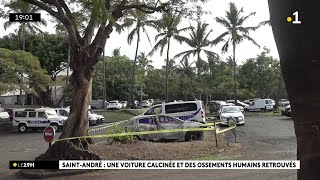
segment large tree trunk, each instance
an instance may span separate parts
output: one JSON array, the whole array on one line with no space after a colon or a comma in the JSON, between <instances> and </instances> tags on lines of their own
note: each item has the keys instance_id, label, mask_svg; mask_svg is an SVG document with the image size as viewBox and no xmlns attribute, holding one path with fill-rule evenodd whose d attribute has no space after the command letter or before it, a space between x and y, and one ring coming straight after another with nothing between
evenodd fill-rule
<instances>
[{"instance_id":1,"label":"large tree trunk","mask_svg":"<svg viewBox=\"0 0 320 180\"><path fill-rule=\"evenodd\" d=\"M284 0L269 0L269 7L272 27L280 57L281 67L291 106L297 142L297 158L301 162L300 170L298 170L298 179L319 179L320 175L320 126L320 122L319 118L320 114L320 86L319 82L320 72L320 66L319 47L320 37L318 25L320 1ZM299 19L303 24L296 24L286 22L286 18L290 15L294 21L293 13L298 10L299 14Z\"/></svg>"},{"instance_id":2,"label":"large tree trunk","mask_svg":"<svg viewBox=\"0 0 320 180\"><path fill-rule=\"evenodd\" d=\"M73 69L73 72L70 78L70 81L73 87L73 94L71 107L70 112L68 119L64 125L62 135L58 138L61 139L71 137L87 136L89 128L88 113L88 107L91 100L92 90L92 76L94 68L94 65L90 65L82 62L88 62L89 58L86 53L82 52L74 55L72 59L71 65ZM54 143L52 147L45 153L36 158L36 160L48 160L71 159L100 159L100 157L93 153L89 151L88 143L92 143L92 139L76 139L72 140L61 141Z\"/></svg>"}]
</instances>

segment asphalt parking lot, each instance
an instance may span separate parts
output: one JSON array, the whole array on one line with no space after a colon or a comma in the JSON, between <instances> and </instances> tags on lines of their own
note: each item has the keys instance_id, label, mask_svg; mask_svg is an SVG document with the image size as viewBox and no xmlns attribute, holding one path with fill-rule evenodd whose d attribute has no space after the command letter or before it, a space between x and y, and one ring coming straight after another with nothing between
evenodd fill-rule
<instances>
[{"instance_id":1,"label":"asphalt parking lot","mask_svg":"<svg viewBox=\"0 0 320 180\"><path fill-rule=\"evenodd\" d=\"M243 143L243 151L238 159L249 160L264 160L262 159L271 160L279 160L288 159L292 160L296 159L296 141L294 131L293 123L292 119L282 116L268 116L261 115L257 116L246 116L246 125L237 127L237 141ZM30 131L30 132L22 134L16 131L11 131L9 132L0 132L0 153L1 164L0 171L3 176L3 177L10 176L13 172L8 169L8 164L9 160L32 160L41 153L45 152L49 145L44 140L41 131L35 132ZM104 174L104 178L120 179L126 177L130 173L133 179L145 178L149 172L157 179L162 179L161 177L163 173L158 173L155 171L147 171L143 174L130 171L120 171L122 173ZM182 176L180 171L176 171L181 175L172 176L172 178L183 179L194 179L191 177L205 178L208 171L201 172L198 176L193 175L187 176L188 173L183 173ZM296 171L288 170L290 171L284 171L265 171L268 172L265 176L277 177L275 173L280 173L285 174L286 177L295 177ZM241 176L243 180L250 175L259 179L260 175L256 174L260 171L248 171L248 175ZM77 177L77 179L81 179L89 178L90 174ZM221 173L221 179L228 176ZM233 176L229 172L228 178ZM58 132L56 136L60 136ZM235 173L234 177L237 177Z\"/></svg>"}]
</instances>

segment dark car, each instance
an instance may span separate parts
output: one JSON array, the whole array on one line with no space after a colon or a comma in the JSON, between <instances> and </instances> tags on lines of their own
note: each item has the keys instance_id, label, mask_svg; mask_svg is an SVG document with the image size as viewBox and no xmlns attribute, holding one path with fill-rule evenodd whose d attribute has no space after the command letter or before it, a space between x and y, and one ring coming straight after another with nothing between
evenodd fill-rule
<instances>
[{"instance_id":1,"label":"dark car","mask_svg":"<svg viewBox=\"0 0 320 180\"><path fill-rule=\"evenodd\" d=\"M9 108L7 108L3 110L5 111L9 114L9 118L11 122L13 119L13 109Z\"/></svg>"},{"instance_id":2,"label":"dark car","mask_svg":"<svg viewBox=\"0 0 320 180\"><path fill-rule=\"evenodd\" d=\"M132 101L131 100L130 107L132 109L138 109L139 105L139 102L136 100Z\"/></svg>"},{"instance_id":3,"label":"dark car","mask_svg":"<svg viewBox=\"0 0 320 180\"><path fill-rule=\"evenodd\" d=\"M286 106L284 110L281 111L281 114L284 116L291 117L291 106L289 105L287 106Z\"/></svg>"}]
</instances>

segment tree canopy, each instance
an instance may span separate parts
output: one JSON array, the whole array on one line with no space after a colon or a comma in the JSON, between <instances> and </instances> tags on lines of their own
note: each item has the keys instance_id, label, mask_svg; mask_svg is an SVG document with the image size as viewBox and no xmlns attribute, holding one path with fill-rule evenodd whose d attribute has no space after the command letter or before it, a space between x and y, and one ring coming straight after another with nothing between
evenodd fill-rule
<instances>
[{"instance_id":1,"label":"tree canopy","mask_svg":"<svg viewBox=\"0 0 320 180\"><path fill-rule=\"evenodd\" d=\"M12 51L8 49L0 48L0 80L1 86L11 87L11 89L16 89L19 87L20 75L23 75L24 79L23 83L23 88L26 92L30 92L37 96L37 90L46 91L46 87L51 83L50 77L45 70L41 68L40 64L37 58L30 53L20 50L16 50Z\"/></svg>"}]
</instances>

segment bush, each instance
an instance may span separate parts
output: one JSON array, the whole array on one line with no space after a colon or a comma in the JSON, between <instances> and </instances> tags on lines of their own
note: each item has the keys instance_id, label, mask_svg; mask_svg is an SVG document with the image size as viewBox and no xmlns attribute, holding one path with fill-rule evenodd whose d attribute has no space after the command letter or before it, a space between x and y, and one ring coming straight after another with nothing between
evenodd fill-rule
<instances>
[{"instance_id":1,"label":"bush","mask_svg":"<svg viewBox=\"0 0 320 180\"><path fill-rule=\"evenodd\" d=\"M132 135L127 135L129 136L124 136L112 137L111 140L112 138L112 143L117 143L115 142L123 143L123 144L131 142L135 140L135 137ZM131 132L128 130L126 130L126 128L119 126L113 126L112 129L108 130L107 134L115 134L120 133Z\"/></svg>"}]
</instances>

